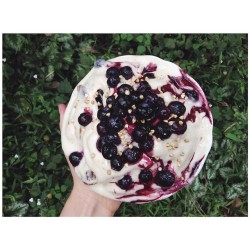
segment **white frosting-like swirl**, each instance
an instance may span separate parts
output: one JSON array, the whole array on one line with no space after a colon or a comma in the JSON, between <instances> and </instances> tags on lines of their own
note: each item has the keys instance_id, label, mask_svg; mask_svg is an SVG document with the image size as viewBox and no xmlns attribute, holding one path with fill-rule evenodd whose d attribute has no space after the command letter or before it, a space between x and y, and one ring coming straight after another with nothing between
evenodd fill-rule
<instances>
[{"instance_id":1,"label":"white frosting-like swirl","mask_svg":"<svg viewBox=\"0 0 250 250\"><path fill-rule=\"evenodd\" d=\"M74 168L76 172L83 182L88 184L91 189L104 196L112 199L116 199L121 201L143 203L166 198L193 181L201 169L212 145L212 119L208 104L204 94L197 82L185 73L176 65L153 56L122 56L107 61L99 60L93 68L86 76L76 87L73 92L65 113L62 128L62 145L64 152L67 158L73 152L83 152L83 157L79 165ZM175 175L175 183L170 188L164 189L154 183L146 191L143 184L139 183L138 175L143 167L147 167L148 159L145 154L138 163L126 165L119 171L111 170L110 161L105 159L96 147L96 143L99 137L96 127L100 121L97 117L98 106L95 99L97 90L102 89L104 93L102 102L106 103L106 98L114 93L114 89L108 87L106 73L107 69L112 66L115 62L120 63L121 67L126 66L130 66L134 75L131 79L127 80L121 76L119 86L124 83L130 84L136 86L136 79L140 78L143 70L150 65L156 65L156 70L152 72L156 78L146 80L154 90L160 90L162 86L170 85L174 93L170 91L160 91L157 95L163 98L166 104L177 100L183 103L187 109L183 116L187 121L187 129L183 135L172 134L167 140L158 140L154 136L154 147L151 156L162 161L164 165L169 164L169 168ZM126 174L130 175L134 183L133 187L127 190L123 190L117 185L117 181L121 179ZM78 121L78 117L85 111L92 113L92 122L85 127L81 126ZM199 96L199 100L195 102L184 95L182 97L183 89L195 89ZM154 174L159 168L159 164L156 161L150 168ZM121 143L118 147L118 151L123 151L125 147ZM126 139L130 141L130 136L125 134ZM173 82L176 81L178 86ZM137 143L132 143L137 146Z\"/></svg>"}]
</instances>

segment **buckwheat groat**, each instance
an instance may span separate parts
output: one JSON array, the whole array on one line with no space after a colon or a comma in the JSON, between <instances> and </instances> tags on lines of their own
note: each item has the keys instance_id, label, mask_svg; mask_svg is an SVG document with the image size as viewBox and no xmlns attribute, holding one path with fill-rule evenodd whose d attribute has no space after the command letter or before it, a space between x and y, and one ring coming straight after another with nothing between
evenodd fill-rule
<instances>
[{"instance_id":1,"label":"buckwheat groat","mask_svg":"<svg viewBox=\"0 0 250 250\"><path fill-rule=\"evenodd\" d=\"M77 86L73 92L65 113L62 128L62 146L66 156L75 168L76 173L83 182L89 185L92 190L108 198L128 202L145 203L166 198L192 182L201 170L212 144L212 131L213 123L211 113L205 95L197 82L176 65L153 56L122 56L107 61L97 60L93 68Z\"/></svg>"}]
</instances>

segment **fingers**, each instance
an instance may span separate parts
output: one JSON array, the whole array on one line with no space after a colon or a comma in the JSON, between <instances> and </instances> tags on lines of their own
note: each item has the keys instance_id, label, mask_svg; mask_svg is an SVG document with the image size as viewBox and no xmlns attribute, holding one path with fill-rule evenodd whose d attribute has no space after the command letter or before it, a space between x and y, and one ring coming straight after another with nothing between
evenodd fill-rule
<instances>
[{"instance_id":1,"label":"fingers","mask_svg":"<svg viewBox=\"0 0 250 250\"><path fill-rule=\"evenodd\" d=\"M62 124L64 113L66 109L66 105L64 104L58 104L58 108L60 116L60 120L59 125L61 131L62 128Z\"/></svg>"}]
</instances>

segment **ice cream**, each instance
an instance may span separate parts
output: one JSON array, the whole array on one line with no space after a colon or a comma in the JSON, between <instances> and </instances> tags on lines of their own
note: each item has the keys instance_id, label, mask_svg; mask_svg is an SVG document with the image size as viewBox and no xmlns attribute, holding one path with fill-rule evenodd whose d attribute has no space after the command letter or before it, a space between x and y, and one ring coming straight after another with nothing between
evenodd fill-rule
<instances>
[{"instance_id":1,"label":"ice cream","mask_svg":"<svg viewBox=\"0 0 250 250\"><path fill-rule=\"evenodd\" d=\"M211 113L205 96L199 84L179 67L172 63L153 56L130 56L119 57L106 61L100 59L96 61L94 67L76 87L73 92L64 116L61 136L63 149L66 156L72 164L79 178L93 190L101 195L111 199L127 202L144 203L165 199L193 181L203 166L212 144L212 131L213 123Z\"/></svg>"}]
</instances>

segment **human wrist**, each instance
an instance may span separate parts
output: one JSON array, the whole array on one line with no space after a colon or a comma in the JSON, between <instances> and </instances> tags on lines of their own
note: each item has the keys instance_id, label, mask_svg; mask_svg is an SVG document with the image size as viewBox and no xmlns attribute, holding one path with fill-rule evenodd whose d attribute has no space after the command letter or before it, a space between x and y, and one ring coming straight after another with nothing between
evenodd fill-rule
<instances>
[{"instance_id":1,"label":"human wrist","mask_svg":"<svg viewBox=\"0 0 250 250\"><path fill-rule=\"evenodd\" d=\"M101 202L97 199L93 199L92 195L91 194L88 189L79 188L79 186L74 186L70 195L62 211L60 216L75 217L93 217L97 216L104 217L113 216L113 215L115 211L112 211L108 208Z\"/></svg>"}]
</instances>

